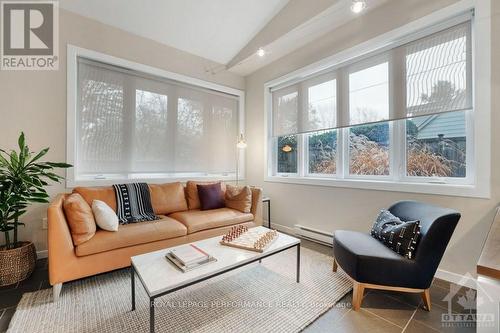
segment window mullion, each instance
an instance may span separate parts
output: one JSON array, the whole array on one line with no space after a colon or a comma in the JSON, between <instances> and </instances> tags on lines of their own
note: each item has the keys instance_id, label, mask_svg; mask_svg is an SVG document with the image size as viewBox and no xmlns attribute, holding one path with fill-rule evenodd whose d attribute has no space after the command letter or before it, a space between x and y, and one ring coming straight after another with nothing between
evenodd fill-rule
<instances>
[{"instance_id":1,"label":"window mullion","mask_svg":"<svg viewBox=\"0 0 500 333\"><path fill-rule=\"evenodd\" d=\"M301 132L304 130L304 123L308 108L308 87L306 83L301 83L298 88L298 111L297 117L298 125L297 123L298 131ZM297 175L300 177L304 177L306 174L306 153L305 134L297 134L297 147L298 151L297 158Z\"/></svg>"},{"instance_id":2,"label":"window mullion","mask_svg":"<svg viewBox=\"0 0 500 333\"><path fill-rule=\"evenodd\" d=\"M168 164L170 170L166 171L175 173L176 167L176 151L177 131L178 109L178 99L177 90L173 86L167 93L167 126L169 131L168 135L170 142L167 147L167 153L170 157Z\"/></svg>"},{"instance_id":3,"label":"window mullion","mask_svg":"<svg viewBox=\"0 0 500 333\"><path fill-rule=\"evenodd\" d=\"M306 160L305 153L305 148L306 146L304 140L305 142L305 134L298 134L297 137L297 147L298 151L297 158L297 173L299 177L304 177L305 175L305 164Z\"/></svg>"},{"instance_id":4,"label":"window mullion","mask_svg":"<svg viewBox=\"0 0 500 333\"><path fill-rule=\"evenodd\" d=\"M395 119L406 117L406 77L405 52L404 48L400 47L391 51L389 55L389 84L390 118ZM390 128L391 142L390 146L391 162L391 167L390 172L394 180L398 181L402 179L405 173L404 168L406 157L406 144L404 120L392 121Z\"/></svg>"},{"instance_id":5,"label":"window mullion","mask_svg":"<svg viewBox=\"0 0 500 333\"><path fill-rule=\"evenodd\" d=\"M135 125L136 119L136 83L134 77L125 77L123 88L123 101L125 124L122 134L124 135L124 143L123 145L125 153L124 159L125 159L124 163L126 170L124 170L128 178L133 172L134 148L134 144L136 141Z\"/></svg>"},{"instance_id":6,"label":"window mullion","mask_svg":"<svg viewBox=\"0 0 500 333\"><path fill-rule=\"evenodd\" d=\"M347 73L343 68L338 71L338 77L337 92L338 96L337 105L337 114L338 124L343 125L349 123L349 83ZM349 132L348 128L338 128L337 141L338 146L337 157L337 177L342 179L347 178L349 171L349 167L348 163L349 159Z\"/></svg>"}]
</instances>

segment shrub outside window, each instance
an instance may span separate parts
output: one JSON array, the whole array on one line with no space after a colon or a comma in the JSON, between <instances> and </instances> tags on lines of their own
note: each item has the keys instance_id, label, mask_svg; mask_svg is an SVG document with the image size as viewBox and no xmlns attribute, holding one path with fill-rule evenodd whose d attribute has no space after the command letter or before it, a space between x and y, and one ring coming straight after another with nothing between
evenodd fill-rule
<instances>
[{"instance_id":1,"label":"shrub outside window","mask_svg":"<svg viewBox=\"0 0 500 333\"><path fill-rule=\"evenodd\" d=\"M336 174L337 144L337 130L317 132L309 134L307 139L308 143L308 173L311 174L332 175Z\"/></svg>"}]
</instances>

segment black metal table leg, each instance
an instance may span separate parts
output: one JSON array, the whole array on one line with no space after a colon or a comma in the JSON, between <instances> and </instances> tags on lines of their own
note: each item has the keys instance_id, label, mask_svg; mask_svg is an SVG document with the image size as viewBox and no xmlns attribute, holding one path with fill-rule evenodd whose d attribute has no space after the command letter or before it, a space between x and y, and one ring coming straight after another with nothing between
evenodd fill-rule
<instances>
[{"instance_id":1,"label":"black metal table leg","mask_svg":"<svg viewBox=\"0 0 500 333\"><path fill-rule=\"evenodd\" d=\"M296 270L297 268L296 275L296 280L298 284L300 280L300 244L301 243L297 244L297 265Z\"/></svg>"},{"instance_id":2,"label":"black metal table leg","mask_svg":"<svg viewBox=\"0 0 500 333\"><path fill-rule=\"evenodd\" d=\"M268 204L268 228L271 229L271 203L269 199Z\"/></svg>"},{"instance_id":3,"label":"black metal table leg","mask_svg":"<svg viewBox=\"0 0 500 333\"><path fill-rule=\"evenodd\" d=\"M154 311L154 299L152 298L150 298L150 333L154 333L155 329Z\"/></svg>"},{"instance_id":4,"label":"black metal table leg","mask_svg":"<svg viewBox=\"0 0 500 333\"><path fill-rule=\"evenodd\" d=\"M131 288L132 298L131 296L132 302L132 311L136 310L135 309L135 271L133 266L132 264L130 269L131 273Z\"/></svg>"}]
</instances>

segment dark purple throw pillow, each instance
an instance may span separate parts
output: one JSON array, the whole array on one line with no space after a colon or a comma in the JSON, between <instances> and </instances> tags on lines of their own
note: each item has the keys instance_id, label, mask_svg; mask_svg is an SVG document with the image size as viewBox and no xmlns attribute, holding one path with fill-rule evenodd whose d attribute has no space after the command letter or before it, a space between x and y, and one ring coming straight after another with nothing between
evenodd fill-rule
<instances>
[{"instance_id":1,"label":"dark purple throw pillow","mask_svg":"<svg viewBox=\"0 0 500 333\"><path fill-rule=\"evenodd\" d=\"M222 192L221 183L213 183L215 184L201 185L197 184L197 189L200 202L201 210L207 210L221 208L225 207L224 197Z\"/></svg>"}]
</instances>

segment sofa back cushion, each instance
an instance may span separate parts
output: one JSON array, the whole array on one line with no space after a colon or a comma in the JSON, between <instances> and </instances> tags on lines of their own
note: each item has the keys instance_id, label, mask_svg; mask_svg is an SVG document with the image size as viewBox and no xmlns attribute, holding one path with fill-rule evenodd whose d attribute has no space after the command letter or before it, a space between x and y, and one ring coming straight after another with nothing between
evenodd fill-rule
<instances>
[{"instance_id":1,"label":"sofa back cushion","mask_svg":"<svg viewBox=\"0 0 500 333\"><path fill-rule=\"evenodd\" d=\"M84 199L82 196L77 193L73 193L64 200L63 206L74 245L77 246L91 239L96 234L96 224L91 207Z\"/></svg>"},{"instance_id":2,"label":"sofa back cushion","mask_svg":"<svg viewBox=\"0 0 500 333\"><path fill-rule=\"evenodd\" d=\"M198 191L198 195L200 202L200 209L203 210L217 209L225 207L224 199L224 195L222 191L220 183L216 183L212 184L204 184L206 185L198 184L197 187Z\"/></svg>"},{"instance_id":3,"label":"sofa back cushion","mask_svg":"<svg viewBox=\"0 0 500 333\"><path fill-rule=\"evenodd\" d=\"M174 183L156 184L149 184L149 187L151 196L151 200L154 212L157 215L167 215L171 213L188 210L188 207L184 191L184 186L179 182Z\"/></svg>"},{"instance_id":4,"label":"sofa back cushion","mask_svg":"<svg viewBox=\"0 0 500 333\"><path fill-rule=\"evenodd\" d=\"M77 187L73 189L73 193L77 193L81 195L86 202L91 206L93 200L99 200L104 202L116 212L117 208L116 197L115 192L112 186L108 186L104 187Z\"/></svg>"},{"instance_id":5,"label":"sofa back cushion","mask_svg":"<svg viewBox=\"0 0 500 333\"><path fill-rule=\"evenodd\" d=\"M235 209L244 213L250 213L252 205L252 194L251 190L249 186L237 187L239 186L233 186L228 184L226 189L225 202L226 207L230 208Z\"/></svg>"},{"instance_id":6,"label":"sofa back cushion","mask_svg":"<svg viewBox=\"0 0 500 333\"><path fill-rule=\"evenodd\" d=\"M221 183L221 188L224 195L226 190L226 186L223 182L217 181L188 181L186 184L186 196L189 210L198 209L200 208L200 202L198 194L198 190L197 185L206 185L210 184Z\"/></svg>"}]
</instances>

